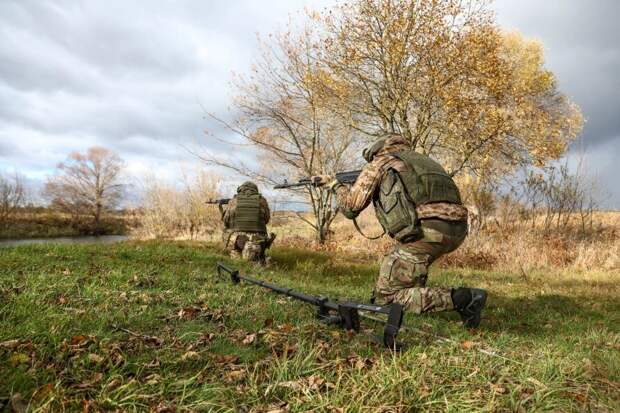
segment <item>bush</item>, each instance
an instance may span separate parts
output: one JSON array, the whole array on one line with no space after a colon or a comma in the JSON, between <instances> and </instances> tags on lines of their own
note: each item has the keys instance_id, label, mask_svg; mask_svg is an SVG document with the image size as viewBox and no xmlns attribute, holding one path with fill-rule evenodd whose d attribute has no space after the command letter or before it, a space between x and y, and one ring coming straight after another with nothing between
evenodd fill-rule
<instances>
[{"instance_id":1,"label":"bush","mask_svg":"<svg viewBox=\"0 0 620 413\"><path fill-rule=\"evenodd\" d=\"M205 204L207 200L219 197L217 189L218 178L214 175L206 173L201 173L191 182L186 178L181 188L150 179L146 186L142 211L139 215L140 225L133 234L141 238L167 238L204 239L213 240L217 237L221 228L220 215L216 206Z\"/></svg>"}]
</instances>

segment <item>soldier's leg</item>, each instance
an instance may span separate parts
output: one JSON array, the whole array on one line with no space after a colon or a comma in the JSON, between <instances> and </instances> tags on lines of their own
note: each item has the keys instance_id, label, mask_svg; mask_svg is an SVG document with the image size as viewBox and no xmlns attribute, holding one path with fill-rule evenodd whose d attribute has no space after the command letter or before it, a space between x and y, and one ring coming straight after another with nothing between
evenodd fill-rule
<instances>
[{"instance_id":1,"label":"soldier's leg","mask_svg":"<svg viewBox=\"0 0 620 413\"><path fill-rule=\"evenodd\" d=\"M408 311L420 314L424 313L451 310L458 311L465 325L469 327L476 327L480 321L480 313L486 302L486 294L483 290L467 288L425 288L429 265L440 256L457 248L463 241L466 231L466 225L432 221L426 226L423 222L424 237L420 240L412 243L396 246L383 260L376 288L376 294L380 302L398 302L405 306Z\"/></svg>"},{"instance_id":2,"label":"soldier's leg","mask_svg":"<svg viewBox=\"0 0 620 413\"><path fill-rule=\"evenodd\" d=\"M243 248L247 240L247 236L242 233L234 232L229 235L228 242L224 245L229 254L233 258L240 258L242 255Z\"/></svg>"},{"instance_id":3,"label":"soldier's leg","mask_svg":"<svg viewBox=\"0 0 620 413\"><path fill-rule=\"evenodd\" d=\"M398 245L384 258L380 270L380 274L375 291L378 303L397 302L405 306L408 311L419 314L429 312L450 310L454 309L451 297L452 288L429 288L425 287L428 275L428 268L437 253L437 249L430 245Z\"/></svg>"},{"instance_id":4,"label":"soldier's leg","mask_svg":"<svg viewBox=\"0 0 620 413\"><path fill-rule=\"evenodd\" d=\"M263 262L264 258L265 237L259 234L252 234L247 241L246 241L242 251L242 257L247 260L255 262Z\"/></svg>"}]
</instances>

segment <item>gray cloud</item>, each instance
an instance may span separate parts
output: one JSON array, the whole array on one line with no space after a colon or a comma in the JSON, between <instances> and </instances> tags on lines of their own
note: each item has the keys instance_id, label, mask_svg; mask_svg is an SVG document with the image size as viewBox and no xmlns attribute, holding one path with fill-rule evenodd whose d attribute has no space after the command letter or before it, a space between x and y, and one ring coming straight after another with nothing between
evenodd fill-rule
<instances>
[{"instance_id":1,"label":"gray cloud","mask_svg":"<svg viewBox=\"0 0 620 413\"><path fill-rule=\"evenodd\" d=\"M545 47L547 65L557 76L560 88L580 106L587 120L583 136L586 145L596 145L617 140L620 133L620 117L616 115L620 106L620 96L617 91L620 90L620 30L616 19L620 12L620 2L613 0L598 0L593 2L557 0L540 1L534 0L515 1L507 0L498 0L496 4L498 19L502 26L509 29L516 29L528 36L540 39Z\"/></svg>"},{"instance_id":2,"label":"gray cloud","mask_svg":"<svg viewBox=\"0 0 620 413\"><path fill-rule=\"evenodd\" d=\"M267 33L282 27L305 6L317 8L332 4L332 0L279 0L267 2L244 0L231 2L158 0L83 2L68 1L4 0L0 4L0 170L18 169L34 179L43 179L71 150L83 150L94 143L117 150L127 162L131 173L153 172L171 178L179 175L180 166L192 157L181 147L198 141L224 158L232 152L215 139L206 139L202 130L209 128L221 137L224 131L204 118L203 108L226 117L229 100L228 82L232 71L245 72L256 55L255 32ZM495 6L501 26L541 39L545 47L548 67L557 74L561 89L580 105L588 121L584 131L583 145L588 149L589 162L614 195L612 205L620 206L620 187L611 178L615 159L620 155L620 118L617 114L620 102L617 91L620 87L620 33L616 24L620 3L614 0L586 2L576 0L526 1L500 0ZM241 153L250 162L253 154Z\"/></svg>"}]
</instances>

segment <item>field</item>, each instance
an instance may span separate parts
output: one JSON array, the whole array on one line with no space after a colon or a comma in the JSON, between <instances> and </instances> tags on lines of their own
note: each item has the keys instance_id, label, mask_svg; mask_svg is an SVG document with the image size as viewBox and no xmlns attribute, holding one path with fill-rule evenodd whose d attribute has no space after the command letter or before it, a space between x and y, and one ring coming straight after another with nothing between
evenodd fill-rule
<instances>
[{"instance_id":1,"label":"field","mask_svg":"<svg viewBox=\"0 0 620 413\"><path fill-rule=\"evenodd\" d=\"M9 221L5 223L0 223L0 239L42 238L61 237L67 237L93 234L92 218L85 216L80 216L78 220L74 220L67 214L45 208L23 208L11 216ZM136 216L130 213L113 213L105 216L102 221L99 235L120 235L128 233L136 224Z\"/></svg>"},{"instance_id":2,"label":"field","mask_svg":"<svg viewBox=\"0 0 620 413\"><path fill-rule=\"evenodd\" d=\"M481 329L464 331L455 313L405 317L405 324L414 330L400 335L407 348L395 354L376 344L368 333L350 334L317 323L311 307L253 286L234 286L214 278L215 263L220 259L248 274L312 293L366 301L377 273L376 259L351 252L315 252L281 245L273 249L271 267L262 268L226 258L216 245L193 242L132 242L110 245L42 245L0 249L0 411L179 411L281 412L326 411L331 412L448 411L618 411L620 407L620 276L616 270L547 269L509 272L443 265L432 269L430 284L476 286L488 289L490 296Z\"/></svg>"}]
</instances>

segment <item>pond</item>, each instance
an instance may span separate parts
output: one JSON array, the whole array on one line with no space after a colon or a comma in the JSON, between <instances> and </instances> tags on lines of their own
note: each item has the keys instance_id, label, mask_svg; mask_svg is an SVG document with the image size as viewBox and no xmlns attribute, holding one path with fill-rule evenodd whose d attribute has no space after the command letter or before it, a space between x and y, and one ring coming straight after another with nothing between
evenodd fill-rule
<instances>
[{"instance_id":1,"label":"pond","mask_svg":"<svg viewBox=\"0 0 620 413\"><path fill-rule=\"evenodd\" d=\"M0 239L0 248L5 247L34 244L60 243L65 244L101 244L118 242L127 240L130 238L125 235L105 235L101 236L82 236L68 237L46 238L16 239L6 239L4 240Z\"/></svg>"}]
</instances>

